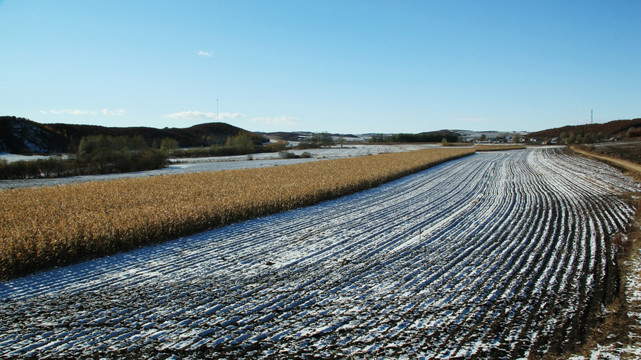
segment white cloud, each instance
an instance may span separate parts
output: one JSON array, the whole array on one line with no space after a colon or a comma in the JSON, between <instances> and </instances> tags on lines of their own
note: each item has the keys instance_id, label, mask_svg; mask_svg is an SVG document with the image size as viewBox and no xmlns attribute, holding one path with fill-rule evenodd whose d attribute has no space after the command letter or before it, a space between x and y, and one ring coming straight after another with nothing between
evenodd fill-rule
<instances>
[{"instance_id":1,"label":"white cloud","mask_svg":"<svg viewBox=\"0 0 641 360\"><path fill-rule=\"evenodd\" d=\"M218 115L214 112L190 111L183 111L179 112L165 115L164 117L173 119L194 120L215 120L219 121L236 119L246 116L241 113L219 113Z\"/></svg>"},{"instance_id":2,"label":"white cloud","mask_svg":"<svg viewBox=\"0 0 641 360\"><path fill-rule=\"evenodd\" d=\"M124 115L125 111L126 110L120 109L114 111L106 109L102 109L102 114L106 116L120 116Z\"/></svg>"},{"instance_id":3,"label":"white cloud","mask_svg":"<svg viewBox=\"0 0 641 360\"><path fill-rule=\"evenodd\" d=\"M93 110L71 109L53 109L49 110L42 110L39 112L43 114L62 115L72 115L76 116L83 115L96 115L100 113L105 116L120 116L124 115L126 111L122 109L115 110L103 109L99 112Z\"/></svg>"},{"instance_id":4,"label":"white cloud","mask_svg":"<svg viewBox=\"0 0 641 360\"><path fill-rule=\"evenodd\" d=\"M214 53L212 52L214 51L208 51L198 50L197 55L198 53L198 56L208 57L212 57Z\"/></svg>"},{"instance_id":5,"label":"white cloud","mask_svg":"<svg viewBox=\"0 0 641 360\"><path fill-rule=\"evenodd\" d=\"M458 118L460 119L456 119L456 121L466 123L485 123L486 121L486 119L482 118Z\"/></svg>"},{"instance_id":6,"label":"white cloud","mask_svg":"<svg viewBox=\"0 0 641 360\"><path fill-rule=\"evenodd\" d=\"M271 126L295 126L301 123L300 122L299 119L289 116L282 116L280 117L257 117L250 120L250 121L255 123L259 123Z\"/></svg>"},{"instance_id":7,"label":"white cloud","mask_svg":"<svg viewBox=\"0 0 641 360\"><path fill-rule=\"evenodd\" d=\"M47 114L60 115L62 114L67 115L88 115L97 113L94 111L76 109L62 109L58 110L43 110L39 111L43 114Z\"/></svg>"}]
</instances>

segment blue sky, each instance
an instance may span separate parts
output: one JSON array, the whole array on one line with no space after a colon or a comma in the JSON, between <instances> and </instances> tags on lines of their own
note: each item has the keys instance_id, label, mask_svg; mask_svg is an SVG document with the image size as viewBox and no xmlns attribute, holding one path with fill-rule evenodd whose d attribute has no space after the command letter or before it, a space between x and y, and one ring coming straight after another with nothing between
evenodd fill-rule
<instances>
[{"instance_id":1,"label":"blue sky","mask_svg":"<svg viewBox=\"0 0 641 360\"><path fill-rule=\"evenodd\" d=\"M22 116L45 124L56 122L115 126L183 127L219 120L253 131L322 131L348 133L389 132L415 132L448 129L531 131L590 122L590 109L594 109L594 122L641 117L641 1L294 1L184 1L0 0L0 115Z\"/></svg>"}]
</instances>

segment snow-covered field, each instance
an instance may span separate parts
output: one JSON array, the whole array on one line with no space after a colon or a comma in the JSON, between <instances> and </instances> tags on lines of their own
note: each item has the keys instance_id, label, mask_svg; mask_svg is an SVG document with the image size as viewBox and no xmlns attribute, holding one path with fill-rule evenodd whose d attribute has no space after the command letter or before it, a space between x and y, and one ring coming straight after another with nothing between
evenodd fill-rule
<instances>
[{"instance_id":1,"label":"snow-covered field","mask_svg":"<svg viewBox=\"0 0 641 360\"><path fill-rule=\"evenodd\" d=\"M247 155L219 157L169 159L171 163L167 168L156 170L117 174L81 176L45 179L0 180L0 189L26 187L62 185L72 183L149 176L188 173L277 166L319 160L379 154L381 153L400 152L439 147L440 145L423 144L375 145L366 145L350 144L342 147L338 146L329 148L302 150L288 150L298 156L305 152L309 152L312 158L282 159L278 153L266 153L252 154L249 158ZM29 160L35 160L39 156L26 156L10 154L0 154L0 158L8 161ZM38 158L46 158L45 155Z\"/></svg>"},{"instance_id":2,"label":"snow-covered field","mask_svg":"<svg viewBox=\"0 0 641 360\"><path fill-rule=\"evenodd\" d=\"M163 358L172 354L182 357L299 358L304 356L374 358L511 358L542 354L575 342L590 304L598 306L612 253L606 238L626 228L634 209L615 195L621 192L638 191L640 187L613 168L588 159L569 156L556 149L533 149L518 151L475 154L360 193L310 207L240 223L159 245L0 283L0 357L27 356L47 357L116 356Z\"/></svg>"},{"instance_id":3,"label":"snow-covered field","mask_svg":"<svg viewBox=\"0 0 641 360\"><path fill-rule=\"evenodd\" d=\"M347 144L342 146L338 145L334 146L315 149L297 150L293 149L285 151L301 156L304 153L309 153L313 158L322 159L331 159L360 156L373 155L384 153L391 153L404 152L432 148L441 148L441 144L395 144L387 145ZM231 161L241 161L247 159L248 155L242 155L238 156L234 156L188 159L178 159L179 161L184 162ZM279 153L261 153L250 155L255 160L261 160L280 159Z\"/></svg>"},{"instance_id":4,"label":"snow-covered field","mask_svg":"<svg viewBox=\"0 0 641 360\"><path fill-rule=\"evenodd\" d=\"M615 341L611 341L607 344L597 344L590 349L589 355L585 356L581 355L569 357L568 360L630 359L641 359L641 252L637 252L633 260L626 263L627 268L626 277L626 285L624 290L627 302L627 315L630 320L630 324L627 335L626 343Z\"/></svg>"},{"instance_id":5,"label":"snow-covered field","mask_svg":"<svg viewBox=\"0 0 641 360\"><path fill-rule=\"evenodd\" d=\"M53 156L43 155L24 155L16 154L4 153L0 153L0 160L5 160L10 163L12 162L21 161L34 161L40 159L47 159L52 157Z\"/></svg>"}]
</instances>

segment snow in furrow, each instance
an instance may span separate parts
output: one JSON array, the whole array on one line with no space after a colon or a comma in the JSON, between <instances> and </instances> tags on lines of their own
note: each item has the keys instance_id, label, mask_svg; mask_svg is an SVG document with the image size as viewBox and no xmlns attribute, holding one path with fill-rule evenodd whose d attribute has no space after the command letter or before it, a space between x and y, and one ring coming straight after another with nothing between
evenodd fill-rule
<instances>
[{"instance_id":1,"label":"snow in furrow","mask_svg":"<svg viewBox=\"0 0 641 360\"><path fill-rule=\"evenodd\" d=\"M174 353L183 356L231 356L239 358L326 356L381 357L516 357L556 350L576 340L581 317L597 297L606 275L609 236L626 229L634 209L616 196L620 193L638 191L638 185L607 165L565 154L559 149L533 149L520 151L484 153L452 161L367 191L306 208L236 224L163 244L0 283L0 356L48 356L71 357L94 355L117 357L123 354L163 358Z\"/></svg>"}]
</instances>

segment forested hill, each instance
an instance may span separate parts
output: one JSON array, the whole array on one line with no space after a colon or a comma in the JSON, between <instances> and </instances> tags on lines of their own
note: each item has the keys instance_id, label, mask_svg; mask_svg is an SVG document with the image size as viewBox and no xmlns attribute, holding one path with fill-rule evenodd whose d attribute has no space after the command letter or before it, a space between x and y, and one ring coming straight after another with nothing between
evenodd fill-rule
<instances>
[{"instance_id":1,"label":"forested hill","mask_svg":"<svg viewBox=\"0 0 641 360\"><path fill-rule=\"evenodd\" d=\"M616 120L601 124L590 124L571 126L566 126L558 128L550 129L529 133L527 137L534 138L544 138L548 139L558 137L563 137L572 133L575 135L600 134L604 137L625 137L627 133L631 129L636 129L641 128L641 118L637 118L630 120Z\"/></svg>"},{"instance_id":2,"label":"forested hill","mask_svg":"<svg viewBox=\"0 0 641 360\"><path fill-rule=\"evenodd\" d=\"M269 140L261 136L225 123L208 123L197 125L187 128L165 128L161 129L146 127L109 127L88 125L58 124L42 124L27 119L10 116L0 116L0 152L21 153L58 153L75 151L82 137L91 135L124 136L130 137L141 136L149 146L157 145L165 138L172 138L178 141L180 147L194 147L225 143L227 137L237 136L241 133L249 135L257 143Z\"/></svg>"}]
</instances>

